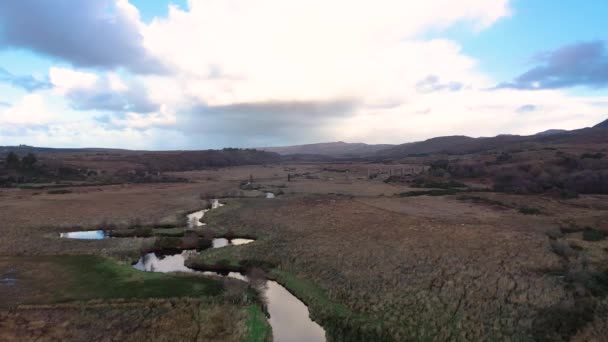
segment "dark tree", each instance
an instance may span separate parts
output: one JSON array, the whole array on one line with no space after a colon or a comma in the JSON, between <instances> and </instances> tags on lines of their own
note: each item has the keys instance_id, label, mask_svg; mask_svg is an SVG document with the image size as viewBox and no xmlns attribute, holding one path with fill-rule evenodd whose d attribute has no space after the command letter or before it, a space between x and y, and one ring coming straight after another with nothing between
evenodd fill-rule
<instances>
[{"instance_id":1,"label":"dark tree","mask_svg":"<svg viewBox=\"0 0 608 342\"><path fill-rule=\"evenodd\" d=\"M15 169L19 168L20 164L20 162L19 158L13 151L9 152L6 158L6 167L10 169Z\"/></svg>"},{"instance_id":2,"label":"dark tree","mask_svg":"<svg viewBox=\"0 0 608 342\"><path fill-rule=\"evenodd\" d=\"M37 161L37 159L33 153L28 153L27 155L23 157L21 163L23 168L29 170L33 169Z\"/></svg>"}]
</instances>

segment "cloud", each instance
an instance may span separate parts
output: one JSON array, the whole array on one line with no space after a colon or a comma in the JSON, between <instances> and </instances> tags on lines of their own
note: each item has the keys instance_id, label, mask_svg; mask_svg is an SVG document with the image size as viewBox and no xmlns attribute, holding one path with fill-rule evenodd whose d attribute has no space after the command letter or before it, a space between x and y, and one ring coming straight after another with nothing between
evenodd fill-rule
<instances>
[{"instance_id":1,"label":"cloud","mask_svg":"<svg viewBox=\"0 0 608 342\"><path fill-rule=\"evenodd\" d=\"M86 111L90 110L120 112L128 112L149 113L159 110L160 105L151 101L148 96L146 90L143 85L133 80L126 82L121 79L117 74L109 73L102 77L95 74L75 71L70 69L54 67L50 69L50 79L56 90L59 92L69 101L72 108L79 111Z\"/></svg>"},{"instance_id":2,"label":"cloud","mask_svg":"<svg viewBox=\"0 0 608 342\"><path fill-rule=\"evenodd\" d=\"M165 106L161 106L158 112L148 113L124 112L119 112L94 118L105 127L109 129L117 129L121 130L128 129L145 130L153 128L172 128L177 122L177 116Z\"/></svg>"},{"instance_id":3,"label":"cloud","mask_svg":"<svg viewBox=\"0 0 608 342\"><path fill-rule=\"evenodd\" d=\"M418 91L423 93L427 93L446 90L449 91L458 91L463 88L463 84L459 82L454 82L440 83L438 77L434 75L430 75L416 83L416 87Z\"/></svg>"},{"instance_id":4,"label":"cloud","mask_svg":"<svg viewBox=\"0 0 608 342\"><path fill-rule=\"evenodd\" d=\"M187 109L181 113L181 119L176 128L190 135L212 136L218 139L234 140L229 145L250 146L254 144L275 141L304 141L322 137L326 127L330 126L353 115L357 107L357 103L352 98L328 101L272 101L256 103L242 103L214 106L200 105Z\"/></svg>"},{"instance_id":5,"label":"cloud","mask_svg":"<svg viewBox=\"0 0 608 342\"><path fill-rule=\"evenodd\" d=\"M516 111L516 112L521 113L533 112L533 111L537 110L537 106L529 104L525 105L523 105L517 108Z\"/></svg>"},{"instance_id":6,"label":"cloud","mask_svg":"<svg viewBox=\"0 0 608 342\"><path fill-rule=\"evenodd\" d=\"M435 74L447 79L463 79L464 74L470 77L473 61L460 53L460 47L452 42L440 39L425 42L416 38L428 30L440 31L458 23L470 24L476 28L486 27L509 14L508 0L466 0L455 2L446 0L412 1L387 0L354 2L345 0L324 1L316 0L295 2L278 0L221 2L201 0L192 2L186 11L171 6L168 18L155 20L143 29L145 47L154 55L177 71L188 94L200 98L201 102L214 105L280 100L317 101L347 97L365 97L365 101L382 102L387 98L403 97L403 90L430 74Z\"/></svg>"},{"instance_id":7,"label":"cloud","mask_svg":"<svg viewBox=\"0 0 608 342\"><path fill-rule=\"evenodd\" d=\"M57 117L48 110L43 96L39 94L28 94L22 98L19 102L0 113L0 126L23 126L28 127L45 125L53 121Z\"/></svg>"},{"instance_id":8,"label":"cloud","mask_svg":"<svg viewBox=\"0 0 608 342\"><path fill-rule=\"evenodd\" d=\"M39 90L50 89L53 85L46 79L41 80L29 75L14 75L1 67L0 68L0 82L4 82L16 87L24 89L29 92L33 92Z\"/></svg>"},{"instance_id":9,"label":"cloud","mask_svg":"<svg viewBox=\"0 0 608 342\"><path fill-rule=\"evenodd\" d=\"M607 98L570 96L557 89L502 88L489 91L497 82L479 71L476 60L465 54L457 42L446 39L424 39L425 33L432 30L434 37L454 25L480 31L509 14L509 0L350 1L344 0L325 1L241 0L227 1L191 0L187 9L170 8L168 17L141 23L136 10L124 0L67 2L58 0L58 15L36 13L35 18L62 16L54 21L59 27L49 29L51 36L61 30L60 38L49 39L50 48L36 36L25 39L11 30L0 34L6 43L7 34L20 42L11 44L72 61L73 68L50 68L49 77L53 90L42 94L49 103L63 106L60 117L44 120L48 129L35 131L27 125L19 138L40 144L56 146L96 146L146 148L203 148L229 146L263 146L338 140L399 143L452 134L483 135L535 133L556 126L574 128L588 126L604 117ZM157 65L166 66L165 73L139 74L150 59ZM37 24L30 28L22 27L19 32L38 31L42 37L48 21L27 19ZM535 60L540 65L553 65L551 52ZM74 19L83 32L67 32L81 30L69 20L80 15L88 19ZM20 4L1 4L0 7L16 7ZM41 3L41 8L49 9L49 4ZM0 121L0 128L10 127Z\"/></svg>"},{"instance_id":10,"label":"cloud","mask_svg":"<svg viewBox=\"0 0 608 342\"><path fill-rule=\"evenodd\" d=\"M584 86L594 88L608 87L608 53L605 41L592 41L563 46L553 51L542 53L535 57L534 61L539 64L519 76L512 82L499 84L496 88L509 88L530 90L545 89L554 89L578 86Z\"/></svg>"},{"instance_id":11,"label":"cloud","mask_svg":"<svg viewBox=\"0 0 608 342\"><path fill-rule=\"evenodd\" d=\"M21 0L17 1L0 1L0 47L24 48L46 55L60 58L82 67L109 68L125 67L136 72L146 73L163 71L164 67L158 60L147 52L143 45L143 37L140 30L139 12L125 0L73 1L69 0Z\"/></svg>"}]
</instances>

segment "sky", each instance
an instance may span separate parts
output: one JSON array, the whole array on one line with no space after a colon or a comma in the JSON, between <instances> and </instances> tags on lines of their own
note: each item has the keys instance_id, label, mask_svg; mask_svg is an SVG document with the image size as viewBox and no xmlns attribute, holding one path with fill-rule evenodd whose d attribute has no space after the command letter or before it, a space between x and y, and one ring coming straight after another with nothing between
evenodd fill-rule
<instances>
[{"instance_id":1,"label":"sky","mask_svg":"<svg viewBox=\"0 0 608 342\"><path fill-rule=\"evenodd\" d=\"M549 129L573 129L591 126L608 118L608 2L604 0L437 0L415 1L393 0L182 0L160 1L136 0L22 0L0 2L0 145L26 145L57 147L98 147L161 150L275 146L335 141L397 144L448 135L493 136L500 134L532 134Z\"/></svg>"}]
</instances>

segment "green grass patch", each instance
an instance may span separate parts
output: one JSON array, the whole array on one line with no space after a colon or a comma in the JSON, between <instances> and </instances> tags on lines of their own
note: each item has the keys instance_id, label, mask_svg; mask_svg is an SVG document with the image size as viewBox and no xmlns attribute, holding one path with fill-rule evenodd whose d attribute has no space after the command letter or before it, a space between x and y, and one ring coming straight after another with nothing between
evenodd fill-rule
<instances>
[{"instance_id":1,"label":"green grass patch","mask_svg":"<svg viewBox=\"0 0 608 342\"><path fill-rule=\"evenodd\" d=\"M183 237L185 234L186 229L174 228L157 228L153 229L153 236L172 237Z\"/></svg>"},{"instance_id":2,"label":"green grass patch","mask_svg":"<svg viewBox=\"0 0 608 342\"><path fill-rule=\"evenodd\" d=\"M356 313L346 306L329 298L324 290L311 281L297 277L291 273L277 269L273 269L270 276L282 285L308 306L313 320L320 322L330 340L341 341L376 341L381 342L395 340L387 335L383 326L383 322L361 313Z\"/></svg>"},{"instance_id":3,"label":"green grass patch","mask_svg":"<svg viewBox=\"0 0 608 342\"><path fill-rule=\"evenodd\" d=\"M223 291L222 283L216 280L202 277L164 274L138 271L129 265L120 264L110 259L96 256L61 256L52 258L67 271L69 278L67 288L62 288L56 296L56 301L126 298L156 298L179 297L203 297L220 295Z\"/></svg>"},{"instance_id":4,"label":"green grass patch","mask_svg":"<svg viewBox=\"0 0 608 342\"><path fill-rule=\"evenodd\" d=\"M345 306L339 303L332 301L320 287L310 281L299 278L290 273L276 269L271 271L271 276L299 298L303 299L305 303L318 307L322 307L324 312L343 317L351 315L351 311Z\"/></svg>"},{"instance_id":5,"label":"green grass patch","mask_svg":"<svg viewBox=\"0 0 608 342\"><path fill-rule=\"evenodd\" d=\"M247 316L248 316L246 324L247 330L247 334L244 339L245 342L264 342L272 340L272 330L264 314L258 305L249 305L247 308Z\"/></svg>"}]
</instances>

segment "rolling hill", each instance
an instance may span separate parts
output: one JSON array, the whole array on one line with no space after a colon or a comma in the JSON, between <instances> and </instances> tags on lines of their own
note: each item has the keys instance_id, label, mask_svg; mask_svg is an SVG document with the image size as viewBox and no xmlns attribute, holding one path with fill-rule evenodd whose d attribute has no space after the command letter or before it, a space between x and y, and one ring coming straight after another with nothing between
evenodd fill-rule
<instances>
[{"instance_id":1,"label":"rolling hill","mask_svg":"<svg viewBox=\"0 0 608 342\"><path fill-rule=\"evenodd\" d=\"M376 145L361 143L348 143L341 141L337 142L322 143L277 147L268 147L256 148L259 150L278 153L282 155L293 155L297 154L308 155L315 155L335 157L362 157L374 155L377 152L391 147L395 145L381 144Z\"/></svg>"}]
</instances>

